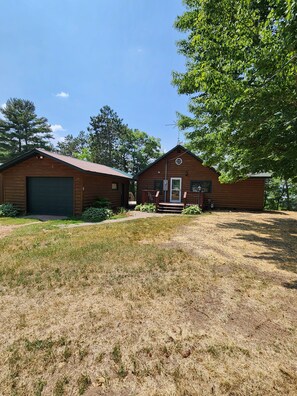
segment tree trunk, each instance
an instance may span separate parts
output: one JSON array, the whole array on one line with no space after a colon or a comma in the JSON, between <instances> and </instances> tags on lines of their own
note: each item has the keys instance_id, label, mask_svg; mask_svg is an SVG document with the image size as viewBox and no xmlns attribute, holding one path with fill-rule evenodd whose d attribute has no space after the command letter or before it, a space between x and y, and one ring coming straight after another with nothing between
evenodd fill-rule
<instances>
[{"instance_id":1,"label":"tree trunk","mask_svg":"<svg viewBox=\"0 0 297 396\"><path fill-rule=\"evenodd\" d=\"M288 182L289 181L285 180L286 193L287 209L287 210L291 210L290 194Z\"/></svg>"}]
</instances>

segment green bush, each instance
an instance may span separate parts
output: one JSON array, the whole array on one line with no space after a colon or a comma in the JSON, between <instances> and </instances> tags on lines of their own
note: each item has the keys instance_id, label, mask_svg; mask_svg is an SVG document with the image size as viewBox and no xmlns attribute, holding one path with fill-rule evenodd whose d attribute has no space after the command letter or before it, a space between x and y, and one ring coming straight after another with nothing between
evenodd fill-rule
<instances>
[{"instance_id":1,"label":"green bush","mask_svg":"<svg viewBox=\"0 0 297 396\"><path fill-rule=\"evenodd\" d=\"M126 208L122 207L118 207L116 211L116 215L117 214L123 215L128 213L128 210Z\"/></svg>"},{"instance_id":2,"label":"green bush","mask_svg":"<svg viewBox=\"0 0 297 396\"><path fill-rule=\"evenodd\" d=\"M190 205L188 206L182 210L182 214L187 215L198 215L202 213L202 212L201 208L197 205Z\"/></svg>"},{"instance_id":3,"label":"green bush","mask_svg":"<svg viewBox=\"0 0 297 396\"><path fill-rule=\"evenodd\" d=\"M113 215L113 213L110 209L104 208L100 208L90 207L83 212L82 216L82 220L88 222L100 222L109 218Z\"/></svg>"},{"instance_id":4,"label":"green bush","mask_svg":"<svg viewBox=\"0 0 297 396\"><path fill-rule=\"evenodd\" d=\"M92 207L97 208L109 208L111 207L111 203L108 199L104 198L99 198L97 199L93 202Z\"/></svg>"},{"instance_id":5,"label":"green bush","mask_svg":"<svg viewBox=\"0 0 297 396\"><path fill-rule=\"evenodd\" d=\"M17 216L19 211L18 210L13 204L10 203L0 204L0 217L15 217Z\"/></svg>"},{"instance_id":6,"label":"green bush","mask_svg":"<svg viewBox=\"0 0 297 396\"><path fill-rule=\"evenodd\" d=\"M156 207L154 203L147 203L143 204L140 204L136 205L135 210L138 211L152 213L152 212L156 212Z\"/></svg>"}]
</instances>

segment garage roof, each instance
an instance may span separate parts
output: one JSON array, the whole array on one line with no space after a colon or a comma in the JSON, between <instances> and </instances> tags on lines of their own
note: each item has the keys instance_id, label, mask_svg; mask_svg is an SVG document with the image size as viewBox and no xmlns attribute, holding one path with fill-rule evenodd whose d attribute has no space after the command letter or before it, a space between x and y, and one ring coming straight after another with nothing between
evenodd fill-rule
<instances>
[{"instance_id":1,"label":"garage roof","mask_svg":"<svg viewBox=\"0 0 297 396\"><path fill-rule=\"evenodd\" d=\"M35 155L42 155L46 157L54 159L64 163L72 167L85 172L92 173L102 174L120 177L130 179L133 177L131 175L120 170L104 165L94 163L87 161L77 159L72 157L66 156L52 152L47 151L43 149L33 149L5 163L0 166L0 171L4 170Z\"/></svg>"}]
</instances>

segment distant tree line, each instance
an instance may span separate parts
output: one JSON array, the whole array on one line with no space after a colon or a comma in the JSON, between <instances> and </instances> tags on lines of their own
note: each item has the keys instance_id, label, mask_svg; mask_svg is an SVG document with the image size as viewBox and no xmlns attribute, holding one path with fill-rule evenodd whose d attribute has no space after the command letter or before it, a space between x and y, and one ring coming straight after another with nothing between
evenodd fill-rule
<instances>
[{"instance_id":1,"label":"distant tree line","mask_svg":"<svg viewBox=\"0 0 297 396\"><path fill-rule=\"evenodd\" d=\"M108 106L102 107L97 115L90 118L90 123L87 132L81 131L76 138L72 135L67 135L63 142L58 143L57 148L60 153L66 155L70 155L80 159L88 160L96 163L100 163L133 174L137 173L146 167L151 160L158 158L161 154L160 139L150 136L146 133L137 129L130 129L117 114L117 113Z\"/></svg>"},{"instance_id":2,"label":"distant tree line","mask_svg":"<svg viewBox=\"0 0 297 396\"><path fill-rule=\"evenodd\" d=\"M160 140L140 130L129 128L117 114L117 113L108 106L103 106L97 115L91 117L87 132L82 131L76 136L69 134L56 147L50 142L53 138L51 127L46 118L37 116L34 103L28 100L12 98L0 109L1 116L0 121L0 163L8 160L17 155L36 147L58 152L62 154L106 165L129 173L135 174L145 168L150 161L160 156Z\"/></svg>"},{"instance_id":3,"label":"distant tree line","mask_svg":"<svg viewBox=\"0 0 297 396\"><path fill-rule=\"evenodd\" d=\"M266 184L265 197L265 209L274 210L293 210L297 211L297 183L290 180L283 180L279 178L275 177L268 180Z\"/></svg>"}]
</instances>

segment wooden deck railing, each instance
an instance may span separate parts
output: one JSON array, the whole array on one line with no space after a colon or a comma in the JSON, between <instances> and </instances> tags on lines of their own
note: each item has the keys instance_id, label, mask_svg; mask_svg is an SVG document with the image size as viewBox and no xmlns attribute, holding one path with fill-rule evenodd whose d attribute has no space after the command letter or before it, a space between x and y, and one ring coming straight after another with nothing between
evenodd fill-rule
<instances>
[{"instance_id":1,"label":"wooden deck railing","mask_svg":"<svg viewBox=\"0 0 297 396\"><path fill-rule=\"evenodd\" d=\"M187 201L187 191L185 191L183 195L183 201L184 207L186 207Z\"/></svg>"},{"instance_id":2,"label":"wooden deck railing","mask_svg":"<svg viewBox=\"0 0 297 396\"><path fill-rule=\"evenodd\" d=\"M202 192L195 192L185 191L183 195L183 202L184 206L193 204L198 205L202 208L203 208L204 204L204 193Z\"/></svg>"},{"instance_id":3,"label":"wooden deck railing","mask_svg":"<svg viewBox=\"0 0 297 396\"><path fill-rule=\"evenodd\" d=\"M204 193L202 192L195 192L185 191L183 194L182 202L184 206L193 204L198 205L202 208L204 207ZM159 190L142 190L142 199L141 197L142 204L147 203L154 203L157 208L160 202L161 194Z\"/></svg>"},{"instance_id":4,"label":"wooden deck railing","mask_svg":"<svg viewBox=\"0 0 297 396\"><path fill-rule=\"evenodd\" d=\"M160 191L156 190L142 190L142 204L147 203L155 203L157 207L158 203L159 205L160 197Z\"/></svg>"}]
</instances>

